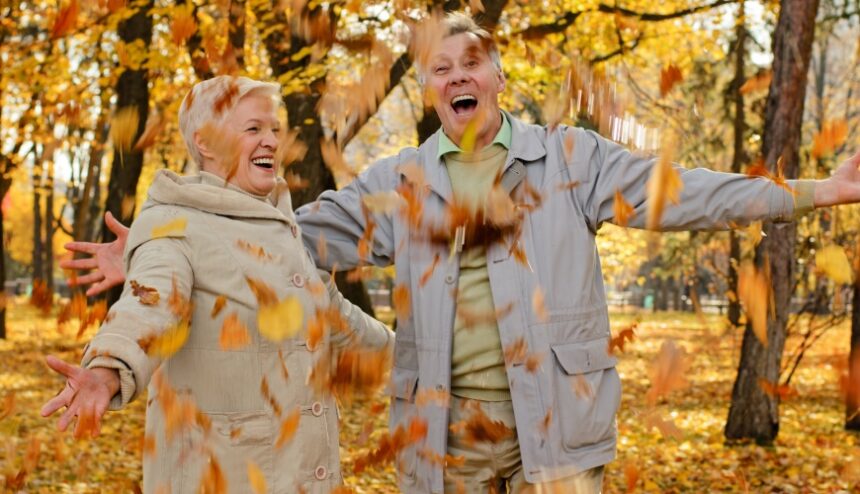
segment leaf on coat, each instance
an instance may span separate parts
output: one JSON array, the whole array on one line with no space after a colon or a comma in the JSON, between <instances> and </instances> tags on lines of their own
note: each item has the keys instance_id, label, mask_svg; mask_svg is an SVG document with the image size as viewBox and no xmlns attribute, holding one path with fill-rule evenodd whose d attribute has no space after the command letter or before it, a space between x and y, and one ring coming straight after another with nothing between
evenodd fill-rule
<instances>
[{"instance_id":1,"label":"leaf on coat","mask_svg":"<svg viewBox=\"0 0 860 494\"><path fill-rule=\"evenodd\" d=\"M759 270L751 261L745 261L738 271L738 298L743 305L748 320L751 324L754 333L764 347L768 347L767 326L768 310L773 310L772 287L768 270Z\"/></svg>"},{"instance_id":2,"label":"leaf on coat","mask_svg":"<svg viewBox=\"0 0 860 494\"><path fill-rule=\"evenodd\" d=\"M841 246L832 244L816 251L815 258L816 268L822 272L837 284L846 284L853 283L853 278L854 272L844 250Z\"/></svg>"},{"instance_id":3,"label":"leaf on coat","mask_svg":"<svg viewBox=\"0 0 860 494\"><path fill-rule=\"evenodd\" d=\"M399 284L393 288L392 299L397 319L403 321L407 320L411 312L411 299L409 289L405 284Z\"/></svg>"},{"instance_id":4,"label":"leaf on coat","mask_svg":"<svg viewBox=\"0 0 860 494\"><path fill-rule=\"evenodd\" d=\"M160 297L157 289L140 284L134 280L129 281L133 296L138 297L139 302L144 305L157 305L159 301Z\"/></svg>"},{"instance_id":5,"label":"leaf on coat","mask_svg":"<svg viewBox=\"0 0 860 494\"><path fill-rule=\"evenodd\" d=\"M678 172L672 164L672 154L677 146L677 139L671 133L667 133L659 158L652 168L651 174L647 183L647 216L646 227L651 230L659 229L662 216L667 203L671 201L674 204L679 204L680 194L683 188L683 183Z\"/></svg>"},{"instance_id":6,"label":"leaf on coat","mask_svg":"<svg viewBox=\"0 0 860 494\"><path fill-rule=\"evenodd\" d=\"M51 39L54 40L64 36L76 27L79 14L79 5L77 0L70 0L65 6L60 9L53 23L51 31Z\"/></svg>"},{"instance_id":7,"label":"leaf on coat","mask_svg":"<svg viewBox=\"0 0 860 494\"><path fill-rule=\"evenodd\" d=\"M184 234L187 226L187 218L183 216L180 216L164 224L152 228L151 234L151 238L154 239L171 236L180 236Z\"/></svg>"},{"instance_id":8,"label":"leaf on coat","mask_svg":"<svg viewBox=\"0 0 860 494\"><path fill-rule=\"evenodd\" d=\"M219 295L214 301L210 316L214 319L221 312L225 306L227 300L225 295Z\"/></svg>"},{"instance_id":9,"label":"leaf on coat","mask_svg":"<svg viewBox=\"0 0 860 494\"><path fill-rule=\"evenodd\" d=\"M816 134L813 139L812 156L817 159L831 154L845 143L848 133L848 125L845 119L840 120L824 122L821 131Z\"/></svg>"},{"instance_id":10,"label":"leaf on coat","mask_svg":"<svg viewBox=\"0 0 860 494\"><path fill-rule=\"evenodd\" d=\"M746 80L739 90L741 94L746 95L755 92L762 91L768 89L771 83L773 75L772 70L763 70L758 72L755 76Z\"/></svg>"},{"instance_id":11,"label":"leaf on coat","mask_svg":"<svg viewBox=\"0 0 860 494\"><path fill-rule=\"evenodd\" d=\"M283 300L271 305L261 305L258 311L257 318L259 332L264 337L274 342L279 342L285 339L294 337L302 329L304 320L304 310L302 305L298 298L294 296L287 296Z\"/></svg>"},{"instance_id":12,"label":"leaf on coat","mask_svg":"<svg viewBox=\"0 0 860 494\"><path fill-rule=\"evenodd\" d=\"M244 252L260 260L268 262L272 261L274 259L272 255L266 252L264 248L241 239L237 239L236 244L239 249Z\"/></svg>"},{"instance_id":13,"label":"leaf on coat","mask_svg":"<svg viewBox=\"0 0 860 494\"><path fill-rule=\"evenodd\" d=\"M189 2L183 5L181 4L173 7L170 25L170 32L173 43L177 46L182 46L197 30L197 24L194 15L194 7L193 3Z\"/></svg>"},{"instance_id":14,"label":"leaf on coat","mask_svg":"<svg viewBox=\"0 0 860 494\"><path fill-rule=\"evenodd\" d=\"M247 470L249 481L251 488L255 494L267 494L267 485L264 473L261 470L252 460L247 460Z\"/></svg>"},{"instance_id":15,"label":"leaf on coat","mask_svg":"<svg viewBox=\"0 0 860 494\"><path fill-rule=\"evenodd\" d=\"M391 190L382 192L362 196L362 203L371 213L382 214L388 214L393 212L402 206L403 200L399 194L396 191Z\"/></svg>"},{"instance_id":16,"label":"leaf on coat","mask_svg":"<svg viewBox=\"0 0 860 494\"><path fill-rule=\"evenodd\" d=\"M549 319L549 315L545 305L545 301L544 296L542 289L538 286L536 286L533 292L532 297L532 309L539 322L545 322Z\"/></svg>"},{"instance_id":17,"label":"leaf on coat","mask_svg":"<svg viewBox=\"0 0 860 494\"><path fill-rule=\"evenodd\" d=\"M295 407L281 423L279 434L275 444L276 449L279 449L292 440L297 430L301 416L299 407Z\"/></svg>"},{"instance_id":18,"label":"leaf on coat","mask_svg":"<svg viewBox=\"0 0 860 494\"><path fill-rule=\"evenodd\" d=\"M782 401L799 395L798 391L794 388L786 384L776 384L763 378L759 378L758 383L764 393L774 397L778 397Z\"/></svg>"},{"instance_id":19,"label":"leaf on coat","mask_svg":"<svg viewBox=\"0 0 860 494\"><path fill-rule=\"evenodd\" d=\"M638 323L633 323L631 326L624 328L615 336L611 338L608 347L607 351L611 356L616 349L622 353L624 350L625 343L633 340Z\"/></svg>"},{"instance_id":20,"label":"leaf on coat","mask_svg":"<svg viewBox=\"0 0 860 494\"><path fill-rule=\"evenodd\" d=\"M238 349L247 346L251 341L248 329L240 320L237 313L234 312L227 316L223 322L219 339L219 347L225 351Z\"/></svg>"},{"instance_id":21,"label":"leaf on coat","mask_svg":"<svg viewBox=\"0 0 860 494\"><path fill-rule=\"evenodd\" d=\"M110 138L116 148L123 152L127 152L131 151L133 141L138 129L139 119L138 108L133 106L128 106L117 111L112 118L109 132Z\"/></svg>"},{"instance_id":22,"label":"leaf on coat","mask_svg":"<svg viewBox=\"0 0 860 494\"><path fill-rule=\"evenodd\" d=\"M660 93L661 97L665 97L677 84L683 80L683 76L680 69L672 63L669 66L662 69L660 77Z\"/></svg>"},{"instance_id":23,"label":"leaf on coat","mask_svg":"<svg viewBox=\"0 0 860 494\"><path fill-rule=\"evenodd\" d=\"M624 199L623 195L619 189L616 188L614 200L614 223L619 226L626 227L630 218L634 216L635 212L633 206Z\"/></svg>"},{"instance_id":24,"label":"leaf on coat","mask_svg":"<svg viewBox=\"0 0 860 494\"><path fill-rule=\"evenodd\" d=\"M691 361L684 348L675 344L674 340L665 340L661 346L660 352L652 365L650 370L651 386L646 395L646 400L649 405L655 404L657 400L675 390L682 389L688 385L686 375L691 365Z\"/></svg>"}]
</instances>

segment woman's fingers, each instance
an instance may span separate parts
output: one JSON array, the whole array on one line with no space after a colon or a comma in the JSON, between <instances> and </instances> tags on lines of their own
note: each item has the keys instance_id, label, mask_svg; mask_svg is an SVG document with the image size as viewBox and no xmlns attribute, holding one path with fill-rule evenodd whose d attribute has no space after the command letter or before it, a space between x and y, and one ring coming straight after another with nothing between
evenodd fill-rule
<instances>
[{"instance_id":1,"label":"woman's fingers","mask_svg":"<svg viewBox=\"0 0 860 494\"><path fill-rule=\"evenodd\" d=\"M60 417L57 423L58 430L61 432L65 432L69 425L74 419L74 418L77 413L78 405L73 402Z\"/></svg>"},{"instance_id":2,"label":"woman's fingers","mask_svg":"<svg viewBox=\"0 0 860 494\"><path fill-rule=\"evenodd\" d=\"M112 232L119 238L123 238L128 234L129 228L126 227L121 223L108 211L105 215L105 223L111 232Z\"/></svg>"},{"instance_id":3,"label":"woman's fingers","mask_svg":"<svg viewBox=\"0 0 860 494\"><path fill-rule=\"evenodd\" d=\"M77 277L76 279L70 279L69 282L70 286L87 285L101 281L105 278L103 273L99 271L95 271L86 275Z\"/></svg>"},{"instance_id":4,"label":"woman's fingers","mask_svg":"<svg viewBox=\"0 0 860 494\"><path fill-rule=\"evenodd\" d=\"M59 409L70 404L75 392L67 385L60 393L45 404L40 411L40 414L44 417L51 415Z\"/></svg>"},{"instance_id":5,"label":"woman's fingers","mask_svg":"<svg viewBox=\"0 0 860 494\"><path fill-rule=\"evenodd\" d=\"M71 378L75 377L80 373L81 369L77 366L68 363L51 354L46 357L46 362L51 369L61 374L67 378Z\"/></svg>"},{"instance_id":6,"label":"woman's fingers","mask_svg":"<svg viewBox=\"0 0 860 494\"><path fill-rule=\"evenodd\" d=\"M92 255L96 253L98 249L102 244L98 243L86 242L73 241L71 242L67 242L64 246L65 250L76 252L88 254Z\"/></svg>"}]
</instances>

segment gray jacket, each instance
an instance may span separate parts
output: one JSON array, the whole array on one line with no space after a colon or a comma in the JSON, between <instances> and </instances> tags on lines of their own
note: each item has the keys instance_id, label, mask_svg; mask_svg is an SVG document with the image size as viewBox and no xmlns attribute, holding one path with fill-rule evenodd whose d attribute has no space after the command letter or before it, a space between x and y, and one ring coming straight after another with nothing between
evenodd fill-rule
<instances>
[{"instance_id":1,"label":"gray jacket","mask_svg":"<svg viewBox=\"0 0 860 494\"><path fill-rule=\"evenodd\" d=\"M554 130L527 124L507 115L512 124L512 140L501 183L517 197L530 186L542 195L539 207L526 209L519 242L528 262L511 255L513 235L487 248L488 268L495 308L514 307L497 320L503 348L524 339L529 351L545 355L538 370L529 373L523 361L506 361L525 478L533 483L553 480L608 463L615 457L616 437L615 415L622 395L615 357L607 353L610 329L595 235L602 222L613 220L614 193L619 189L637 213L629 225L643 228L646 216L646 185L654 160L638 156L593 132L563 126ZM428 433L424 442L401 452L396 463L403 492L443 492L442 467L426 460L426 449L444 456L448 429L448 409L437 402L417 407L414 399L419 389L449 390L455 300L451 294L458 280L459 258L447 245L425 241L426 235L397 211L390 213L368 213L376 223L366 263L396 266L396 284L408 287L412 311L397 323L394 366L391 379L391 430L418 415L427 421ZM411 148L371 166L347 187L322 194L318 201L296 211L306 244L320 267L350 268L361 264L356 247L366 228L366 214L362 207L363 196L397 189L406 180L402 165L416 161L428 181L422 203L424 223L441 222L446 207L452 200L452 189L446 168L437 157L438 132L416 150ZM790 220L796 209L791 194L769 180L706 170L679 168L684 185L680 204L667 207L660 223L665 230L720 229L764 218ZM533 291L540 286L549 318L540 318L531 305ZM812 182L789 182L799 190L799 201L811 202ZM583 379L591 386L593 397L577 395ZM565 133L572 133L573 143L569 161L565 153ZM326 239L327 253L322 260L317 249L320 234ZM438 264L424 285L419 283L436 259Z\"/></svg>"}]
</instances>

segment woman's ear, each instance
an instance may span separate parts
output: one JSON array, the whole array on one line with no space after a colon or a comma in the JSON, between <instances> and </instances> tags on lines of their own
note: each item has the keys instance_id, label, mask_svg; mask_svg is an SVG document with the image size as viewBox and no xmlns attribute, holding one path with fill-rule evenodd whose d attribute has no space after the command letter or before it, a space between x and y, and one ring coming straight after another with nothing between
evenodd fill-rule
<instances>
[{"instance_id":1,"label":"woman's ear","mask_svg":"<svg viewBox=\"0 0 860 494\"><path fill-rule=\"evenodd\" d=\"M205 140L201 137L201 133L198 131L194 133L194 144L201 156L205 159L210 160L214 160L214 155L209 149L205 142Z\"/></svg>"}]
</instances>

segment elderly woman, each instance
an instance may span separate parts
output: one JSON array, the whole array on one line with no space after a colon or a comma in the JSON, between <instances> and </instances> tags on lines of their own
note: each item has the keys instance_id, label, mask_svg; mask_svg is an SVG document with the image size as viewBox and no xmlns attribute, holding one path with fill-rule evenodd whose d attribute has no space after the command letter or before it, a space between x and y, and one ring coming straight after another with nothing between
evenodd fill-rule
<instances>
[{"instance_id":1,"label":"elderly woman","mask_svg":"<svg viewBox=\"0 0 860 494\"><path fill-rule=\"evenodd\" d=\"M128 279L123 294L86 350L80 368L49 356L48 365L67 378L65 389L42 408L45 416L67 406L58 423L62 431L76 418L76 435L97 434L105 409L121 409L149 386L144 453L144 492L222 492L249 492L265 484L269 492L328 492L341 483L336 403L324 387L307 384L324 382L333 362L331 352L346 347L388 354L394 334L344 300L332 284L324 284L303 246L284 181L278 177L281 126L277 115L280 87L246 78L221 77L198 83L186 97L179 112L180 127L188 149L202 171L196 176L182 177L163 169L156 175L146 201L129 234L124 259Z\"/></svg>"}]
</instances>

